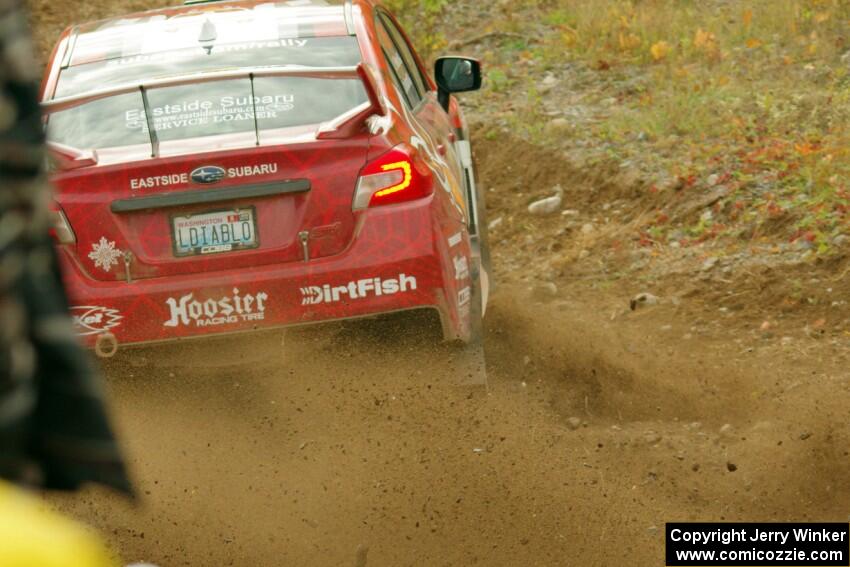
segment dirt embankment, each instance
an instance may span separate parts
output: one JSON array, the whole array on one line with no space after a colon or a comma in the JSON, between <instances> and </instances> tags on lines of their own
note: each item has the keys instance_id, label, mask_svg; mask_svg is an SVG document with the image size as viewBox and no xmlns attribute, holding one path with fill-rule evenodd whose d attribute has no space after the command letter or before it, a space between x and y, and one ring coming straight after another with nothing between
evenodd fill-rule
<instances>
[{"instance_id":1,"label":"dirt embankment","mask_svg":"<svg viewBox=\"0 0 850 567\"><path fill-rule=\"evenodd\" d=\"M850 392L845 337L816 324L831 303L782 308L790 278L783 272L732 273L670 268L664 256L611 244L643 213L638 180L623 179L617 172L577 169L554 152L481 131L476 146L492 221L501 218L491 233L499 288L488 313L486 347L491 382L489 391L464 389L453 384L450 347L433 347L413 329L384 324L290 334L283 349L275 337L258 338L237 350L246 360L210 362L215 349L143 352L106 365L114 411L142 498L137 507L95 490L53 501L101 530L128 561L147 560L164 565L233 565L249 567L287 565L659 565L663 554L663 522L679 520L846 520L850 509L850 433L846 422ZM66 23L153 5L112 1L70 6L33 2L41 46ZM527 203L560 183L568 213L539 218L526 214ZM801 280L800 298L816 293L847 297L846 278L830 283L825 272ZM659 300L630 311L629 298L643 291Z\"/></svg>"}]
</instances>

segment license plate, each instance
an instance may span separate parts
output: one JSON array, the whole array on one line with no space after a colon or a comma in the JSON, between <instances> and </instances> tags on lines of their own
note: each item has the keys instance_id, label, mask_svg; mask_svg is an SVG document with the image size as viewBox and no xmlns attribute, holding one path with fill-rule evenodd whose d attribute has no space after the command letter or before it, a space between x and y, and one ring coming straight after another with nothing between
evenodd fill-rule
<instances>
[{"instance_id":1,"label":"license plate","mask_svg":"<svg viewBox=\"0 0 850 567\"><path fill-rule=\"evenodd\" d=\"M174 254L178 257L185 256L220 253L252 248L256 248L258 244L257 230L255 218L255 209L251 207L172 217L172 237Z\"/></svg>"}]
</instances>

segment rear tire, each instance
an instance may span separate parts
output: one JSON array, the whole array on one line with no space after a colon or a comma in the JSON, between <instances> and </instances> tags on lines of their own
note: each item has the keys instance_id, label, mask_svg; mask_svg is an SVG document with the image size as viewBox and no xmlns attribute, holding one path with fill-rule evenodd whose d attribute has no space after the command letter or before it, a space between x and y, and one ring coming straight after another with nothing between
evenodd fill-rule
<instances>
[{"instance_id":1,"label":"rear tire","mask_svg":"<svg viewBox=\"0 0 850 567\"><path fill-rule=\"evenodd\" d=\"M474 257L472 262L471 271L472 280L471 291L469 321L469 337L467 341L460 343L455 361L455 370L458 384L462 386L482 386L486 389L488 385L486 363L484 348L483 303L480 281L480 267L478 259Z\"/></svg>"}]
</instances>

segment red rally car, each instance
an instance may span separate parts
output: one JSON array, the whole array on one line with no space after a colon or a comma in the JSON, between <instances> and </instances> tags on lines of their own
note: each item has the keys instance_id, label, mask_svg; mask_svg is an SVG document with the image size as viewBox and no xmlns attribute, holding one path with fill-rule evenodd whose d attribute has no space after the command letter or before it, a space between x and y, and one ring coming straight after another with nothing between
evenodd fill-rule
<instances>
[{"instance_id":1,"label":"red rally car","mask_svg":"<svg viewBox=\"0 0 850 567\"><path fill-rule=\"evenodd\" d=\"M374 0L203 1L71 27L63 33L50 59L41 90L55 187L54 231L78 333L103 356L113 355L119 346L375 315L417 308L438 312L446 339L473 340L486 304L489 277L481 191L476 187L467 126L452 93L479 89L482 75L477 60L460 57L438 58L432 79L395 18Z\"/></svg>"}]
</instances>

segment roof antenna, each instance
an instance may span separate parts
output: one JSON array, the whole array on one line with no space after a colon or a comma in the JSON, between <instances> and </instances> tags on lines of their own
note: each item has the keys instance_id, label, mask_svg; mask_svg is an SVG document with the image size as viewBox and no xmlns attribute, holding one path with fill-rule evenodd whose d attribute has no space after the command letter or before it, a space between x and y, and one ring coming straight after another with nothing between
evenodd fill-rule
<instances>
[{"instance_id":1,"label":"roof antenna","mask_svg":"<svg viewBox=\"0 0 850 567\"><path fill-rule=\"evenodd\" d=\"M217 31L214 23L213 23L207 18L202 25L198 40L206 51L208 55L212 53L213 43L217 38Z\"/></svg>"}]
</instances>

